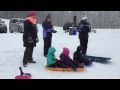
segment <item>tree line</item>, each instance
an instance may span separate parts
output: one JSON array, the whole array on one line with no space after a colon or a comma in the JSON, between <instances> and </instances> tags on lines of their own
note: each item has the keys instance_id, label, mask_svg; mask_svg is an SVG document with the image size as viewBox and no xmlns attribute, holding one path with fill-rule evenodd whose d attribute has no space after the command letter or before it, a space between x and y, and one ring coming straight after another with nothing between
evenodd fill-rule
<instances>
[{"instance_id":1,"label":"tree line","mask_svg":"<svg viewBox=\"0 0 120 90\"><path fill-rule=\"evenodd\" d=\"M120 28L120 11L36 11L37 13L37 21L38 23L42 23L48 13L51 15L53 23L53 25L59 26L63 26L66 22L73 22L73 17L76 16L77 16L77 23L79 23L81 19L83 14L86 14L90 23L93 29L94 28ZM0 11L0 18L4 18L8 19L13 18L26 18L29 12L30 11Z\"/></svg>"}]
</instances>

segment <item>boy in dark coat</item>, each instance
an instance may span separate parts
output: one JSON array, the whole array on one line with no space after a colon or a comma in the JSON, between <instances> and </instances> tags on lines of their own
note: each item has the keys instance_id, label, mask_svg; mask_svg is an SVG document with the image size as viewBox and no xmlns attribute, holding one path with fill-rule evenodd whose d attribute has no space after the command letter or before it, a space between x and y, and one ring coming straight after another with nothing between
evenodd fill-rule
<instances>
[{"instance_id":1,"label":"boy in dark coat","mask_svg":"<svg viewBox=\"0 0 120 90\"><path fill-rule=\"evenodd\" d=\"M38 42L37 39L38 41L37 36L38 38L37 34L36 21L36 13L33 11L32 10L29 14L29 18L28 16L24 22L24 32L23 37L24 47L26 47L24 54L23 62L23 66L26 67L27 67L27 63L35 63L37 62L33 61L33 56L32 58L34 47L36 47L36 43Z\"/></svg>"},{"instance_id":2,"label":"boy in dark coat","mask_svg":"<svg viewBox=\"0 0 120 90\"><path fill-rule=\"evenodd\" d=\"M79 33L80 44L83 48L82 54L85 55L86 55L88 42L89 35L88 34L91 30L91 26L87 21L87 16L85 15L83 15L83 17L80 23L79 24L79 31L78 29Z\"/></svg>"},{"instance_id":3,"label":"boy in dark coat","mask_svg":"<svg viewBox=\"0 0 120 90\"><path fill-rule=\"evenodd\" d=\"M54 30L51 20L51 16L49 15L48 15L45 20L42 24L43 29L43 33L44 45L44 56L47 57L48 51L48 50L51 46L52 40L52 33L55 33L58 32Z\"/></svg>"},{"instance_id":4,"label":"boy in dark coat","mask_svg":"<svg viewBox=\"0 0 120 90\"><path fill-rule=\"evenodd\" d=\"M78 50L74 52L73 58L74 62L78 63L79 64L91 65L93 61L86 58L85 57L82 53L83 48L80 46L78 46L77 49Z\"/></svg>"}]
</instances>

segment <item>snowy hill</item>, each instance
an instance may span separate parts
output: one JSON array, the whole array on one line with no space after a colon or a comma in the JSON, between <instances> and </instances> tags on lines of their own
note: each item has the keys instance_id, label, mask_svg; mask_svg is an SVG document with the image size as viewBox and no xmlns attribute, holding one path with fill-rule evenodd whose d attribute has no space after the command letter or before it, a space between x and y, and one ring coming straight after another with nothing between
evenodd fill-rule
<instances>
[{"instance_id":1,"label":"snowy hill","mask_svg":"<svg viewBox=\"0 0 120 90\"><path fill-rule=\"evenodd\" d=\"M46 58L43 55L43 44L42 33L42 29L41 25L38 25L39 29L39 33L38 34L40 41L34 51L34 56L33 54L34 60L38 63L34 64L29 64L27 68L23 68L23 71L32 73L33 76L32 79L101 79L110 78L115 79L119 78L120 80L120 30L116 29L113 30L111 29L106 30L102 29L97 29L97 33L90 33L89 43L88 48L88 55L99 56L111 57L112 58L111 63L107 64L93 63L93 65L94 66L85 68L85 71L81 72L59 72L49 71L45 69L46 62ZM12 34L8 32L7 34L1 33L0 34L0 79L14 79L16 75L19 75L19 66L22 66L22 62L24 51L23 43L22 38L23 34L17 33ZM72 59L73 55L73 54L79 44L79 42L78 35L74 36L69 36L67 32L67 35L62 29L62 27L55 27L55 31L56 29L58 32L58 33L53 35L52 47L53 45L57 50L55 54L58 59L60 54L62 51L63 46L64 47L68 47L70 50L70 56ZM9 20L3 19L8 26L9 24Z\"/></svg>"}]
</instances>

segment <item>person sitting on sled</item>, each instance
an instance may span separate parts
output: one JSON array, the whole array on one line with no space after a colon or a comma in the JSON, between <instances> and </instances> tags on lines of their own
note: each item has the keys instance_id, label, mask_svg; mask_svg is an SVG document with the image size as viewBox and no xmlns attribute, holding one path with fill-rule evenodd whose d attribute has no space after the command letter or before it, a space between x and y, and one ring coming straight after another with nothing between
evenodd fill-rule
<instances>
[{"instance_id":1,"label":"person sitting on sled","mask_svg":"<svg viewBox=\"0 0 120 90\"><path fill-rule=\"evenodd\" d=\"M94 62L92 60L85 58L85 57L82 53L83 48L81 47L83 46L78 46L77 49L78 50L74 52L73 58L74 62L78 63L79 64L83 64L87 66L92 64Z\"/></svg>"},{"instance_id":2,"label":"person sitting on sled","mask_svg":"<svg viewBox=\"0 0 120 90\"><path fill-rule=\"evenodd\" d=\"M60 56L60 62L64 65L70 68L84 68L84 65L79 64L74 62L69 56L70 51L69 50L68 48L63 48L63 51Z\"/></svg>"},{"instance_id":3,"label":"person sitting on sled","mask_svg":"<svg viewBox=\"0 0 120 90\"><path fill-rule=\"evenodd\" d=\"M56 68L56 67L65 68L65 66L61 64L59 60L56 59L55 55L56 49L54 47L50 47L48 50L47 61L47 67L51 67Z\"/></svg>"}]
</instances>

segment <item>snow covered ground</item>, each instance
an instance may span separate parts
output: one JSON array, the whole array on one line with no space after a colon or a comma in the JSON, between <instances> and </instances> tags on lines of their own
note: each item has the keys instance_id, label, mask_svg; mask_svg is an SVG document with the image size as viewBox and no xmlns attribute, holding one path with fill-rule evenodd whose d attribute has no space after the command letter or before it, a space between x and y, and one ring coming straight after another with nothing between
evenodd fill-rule
<instances>
[{"instance_id":1,"label":"snow covered ground","mask_svg":"<svg viewBox=\"0 0 120 90\"><path fill-rule=\"evenodd\" d=\"M97 33L90 33L89 43L88 48L88 55L99 56L111 57L112 58L111 63L107 64L93 63L93 65L92 67L88 67L82 72L61 72L49 71L45 69L46 62L46 58L43 55L43 44L42 33L42 29L41 25L38 25L39 29L39 33L38 34L40 41L34 51L34 56L33 54L34 60L38 63L34 64L29 64L27 68L23 68L23 71L31 73L33 75L32 79L117 79L119 78L120 80L120 30L118 29L110 29L106 30L102 29L97 29ZM22 62L24 51L22 36L24 34L17 33L12 34L8 32L7 34L4 33L0 33L0 79L14 79L16 75L19 75L19 66L22 66ZM56 29L58 32L58 33L53 35L52 47L53 45L57 50L55 55L58 59L63 49L61 48L65 47L67 47L71 50L70 55L71 59L73 56L73 54L79 44L79 42L78 35L74 36L69 36L67 32L67 34L65 34L61 27L55 27L55 31ZM9 20L3 19L8 26L9 26Z\"/></svg>"}]
</instances>

